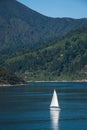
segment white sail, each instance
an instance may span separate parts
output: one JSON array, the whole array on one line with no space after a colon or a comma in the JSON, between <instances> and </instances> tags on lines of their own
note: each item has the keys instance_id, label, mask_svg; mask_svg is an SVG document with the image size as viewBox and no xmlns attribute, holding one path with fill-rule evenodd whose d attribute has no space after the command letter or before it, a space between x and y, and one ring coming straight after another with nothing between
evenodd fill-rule
<instances>
[{"instance_id":1,"label":"white sail","mask_svg":"<svg viewBox=\"0 0 87 130\"><path fill-rule=\"evenodd\" d=\"M54 90L53 96L52 99L50 106L51 107L59 107L59 105L57 95L56 91Z\"/></svg>"}]
</instances>

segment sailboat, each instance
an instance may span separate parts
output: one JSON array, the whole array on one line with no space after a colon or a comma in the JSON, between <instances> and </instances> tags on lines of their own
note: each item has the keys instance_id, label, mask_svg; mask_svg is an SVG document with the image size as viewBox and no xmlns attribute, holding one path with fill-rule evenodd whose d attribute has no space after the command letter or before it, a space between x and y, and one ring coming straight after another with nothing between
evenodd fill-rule
<instances>
[{"instance_id":1,"label":"sailboat","mask_svg":"<svg viewBox=\"0 0 87 130\"><path fill-rule=\"evenodd\" d=\"M50 106L50 110L60 110L59 103L58 104L58 99L57 95L56 90L54 90L52 100Z\"/></svg>"}]
</instances>

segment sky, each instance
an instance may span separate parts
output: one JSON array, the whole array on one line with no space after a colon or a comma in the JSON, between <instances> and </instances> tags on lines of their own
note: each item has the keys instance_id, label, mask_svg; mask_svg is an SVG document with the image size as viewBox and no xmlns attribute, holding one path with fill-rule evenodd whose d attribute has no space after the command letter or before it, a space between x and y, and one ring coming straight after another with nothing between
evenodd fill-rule
<instances>
[{"instance_id":1,"label":"sky","mask_svg":"<svg viewBox=\"0 0 87 130\"><path fill-rule=\"evenodd\" d=\"M32 9L46 16L51 17L57 17L55 18L59 17L61 18L64 17L79 18L87 18L87 0L16 0L22 3Z\"/></svg>"}]
</instances>

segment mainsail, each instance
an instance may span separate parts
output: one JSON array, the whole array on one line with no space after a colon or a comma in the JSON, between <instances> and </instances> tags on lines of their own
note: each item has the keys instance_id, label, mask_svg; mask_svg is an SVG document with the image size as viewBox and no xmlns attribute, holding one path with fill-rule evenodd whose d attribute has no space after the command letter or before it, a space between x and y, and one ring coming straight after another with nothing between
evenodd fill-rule
<instances>
[{"instance_id":1,"label":"mainsail","mask_svg":"<svg viewBox=\"0 0 87 130\"><path fill-rule=\"evenodd\" d=\"M53 96L52 99L50 106L51 107L59 107L59 105L57 95L56 91L54 90Z\"/></svg>"}]
</instances>

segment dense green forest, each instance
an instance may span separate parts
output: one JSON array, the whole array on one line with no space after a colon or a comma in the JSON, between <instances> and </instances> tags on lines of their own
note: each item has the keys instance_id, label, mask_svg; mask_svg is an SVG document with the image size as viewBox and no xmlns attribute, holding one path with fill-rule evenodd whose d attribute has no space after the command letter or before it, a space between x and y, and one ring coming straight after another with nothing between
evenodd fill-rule
<instances>
[{"instance_id":1,"label":"dense green forest","mask_svg":"<svg viewBox=\"0 0 87 130\"><path fill-rule=\"evenodd\" d=\"M69 33L61 39L56 41L56 42L46 47L41 48L34 50L32 51L34 52L28 52L20 55L20 53L15 56L16 57L8 58L4 63L4 65L8 68L20 75L27 80L77 80L86 79L87 75L86 76L87 54L87 28L84 28L80 30L73 31Z\"/></svg>"}]
</instances>

